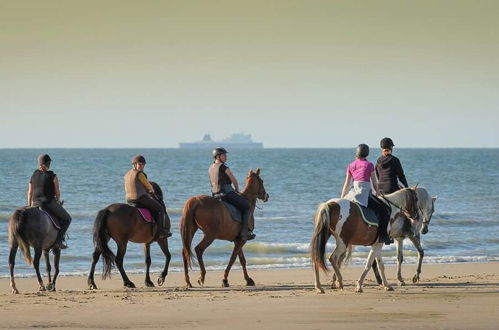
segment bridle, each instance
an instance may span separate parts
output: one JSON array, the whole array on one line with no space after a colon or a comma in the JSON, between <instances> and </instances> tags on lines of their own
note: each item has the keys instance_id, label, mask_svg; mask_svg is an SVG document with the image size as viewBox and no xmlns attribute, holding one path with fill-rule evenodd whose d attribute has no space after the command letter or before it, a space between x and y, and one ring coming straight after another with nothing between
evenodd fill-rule
<instances>
[{"instance_id":1,"label":"bridle","mask_svg":"<svg viewBox=\"0 0 499 330\"><path fill-rule=\"evenodd\" d=\"M381 194L381 197L389 204L400 210L406 217L413 221L418 221L419 217L418 213L416 211L416 219L413 218L409 211L405 208L403 208L392 202L386 198L384 194ZM429 224L429 219L428 222Z\"/></svg>"}]
</instances>

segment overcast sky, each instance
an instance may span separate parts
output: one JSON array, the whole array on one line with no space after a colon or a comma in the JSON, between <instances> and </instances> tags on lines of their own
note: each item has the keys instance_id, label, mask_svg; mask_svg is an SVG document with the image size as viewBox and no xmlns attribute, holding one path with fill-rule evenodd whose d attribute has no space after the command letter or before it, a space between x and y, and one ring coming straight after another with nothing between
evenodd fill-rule
<instances>
[{"instance_id":1,"label":"overcast sky","mask_svg":"<svg viewBox=\"0 0 499 330\"><path fill-rule=\"evenodd\" d=\"M499 147L499 1L331 1L201 1L172 0L164 1L40 1L0 0L0 147L176 147L178 142L199 140L207 131L217 140L236 132L246 132L269 147L351 147L361 143L377 145L381 137L391 136L399 147Z\"/></svg>"}]
</instances>

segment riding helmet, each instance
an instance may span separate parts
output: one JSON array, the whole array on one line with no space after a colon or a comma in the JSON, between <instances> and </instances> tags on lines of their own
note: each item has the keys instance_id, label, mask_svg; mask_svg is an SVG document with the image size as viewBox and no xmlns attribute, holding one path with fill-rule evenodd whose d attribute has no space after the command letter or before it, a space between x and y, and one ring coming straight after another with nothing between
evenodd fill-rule
<instances>
[{"instance_id":1,"label":"riding helmet","mask_svg":"<svg viewBox=\"0 0 499 330\"><path fill-rule=\"evenodd\" d=\"M46 165L50 163L51 161L51 159L49 155L47 154L41 154L40 156L39 154L37 161L38 159L38 164L39 166L44 165Z\"/></svg>"},{"instance_id":2,"label":"riding helmet","mask_svg":"<svg viewBox=\"0 0 499 330\"><path fill-rule=\"evenodd\" d=\"M215 158L220 155L225 154L227 154L228 153L226 149L222 147L218 147L216 148L212 151L212 154L214 158Z\"/></svg>"},{"instance_id":3,"label":"riding helmet","mask_svg":"<svg viewBox=\"0 0 499 330\"><path fill-rule=\"evenodd\" d=\"M394 144L391 138L387 137L384 137L380 142L380 147L383 149L391 149L394 145Z\"/></svg>"},{"instance_id":4,"label":"riding helmet","mask_svg":"<svg viewBox=\"0 0 499 330\"><path fill-rule=\"evenodd\" d=\"M146 160L145 159L142 155L138 154L133 157L131 162L133 163L131 164L141 163L146 164Z\"/></svg>"},{"instance_id":5,"label":"riding helmet","mask_svg":"<svg viewBox=\"0 0 499 330\"><path fill-rule=\"evenodd\" d=\"M359 144L356 151L356 157L361 158L366 158L369 154L369 146L365 144Z\"/></svg>"}]
</instances>

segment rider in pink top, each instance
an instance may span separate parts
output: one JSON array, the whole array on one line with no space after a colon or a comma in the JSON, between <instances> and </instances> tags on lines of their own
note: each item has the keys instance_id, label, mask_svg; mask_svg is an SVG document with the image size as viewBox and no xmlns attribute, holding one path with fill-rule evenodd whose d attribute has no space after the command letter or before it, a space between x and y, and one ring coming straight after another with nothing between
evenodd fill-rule
<instances>
[{"instance_id":1,"label":"rider in pink top","mask_svg":"<svg viewBox=\"0 0 499 330\"><path fill-rule=\"evenodd\" d=\"M365 158L357 158L356 160L349 164L347 168L347 172L351 175L354 181L359 181L370 182L371 178L371 174L375 171L374 165Z\"/></svg>"}]
</instances>

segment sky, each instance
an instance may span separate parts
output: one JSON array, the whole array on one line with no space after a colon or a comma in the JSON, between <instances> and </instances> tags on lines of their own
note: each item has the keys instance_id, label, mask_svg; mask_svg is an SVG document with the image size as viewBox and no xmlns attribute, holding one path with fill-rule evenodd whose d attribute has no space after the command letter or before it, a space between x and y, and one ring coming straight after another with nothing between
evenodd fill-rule
<instances>
[{"instance_id":1,"label":"sky","mask_svg":"<svg viewBox=\"0 0 499 330\"><path fill-rule=\"evenodd\" d=\"M176 147L179 142L200 140L206 132L216 140L238 132L248 133L267 147L353 147L360 143L377 146L381 137L390 136L398 147L499 147L499 1L426 0L414 1L334 1L255 0L249 1L130 0L14 1L0 0L0 148L35 147Z\"/></svg>"}]
</instances>

